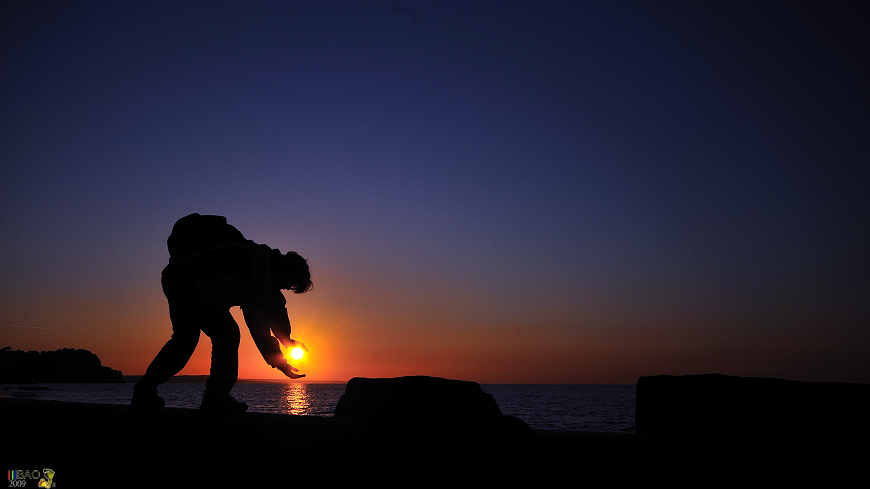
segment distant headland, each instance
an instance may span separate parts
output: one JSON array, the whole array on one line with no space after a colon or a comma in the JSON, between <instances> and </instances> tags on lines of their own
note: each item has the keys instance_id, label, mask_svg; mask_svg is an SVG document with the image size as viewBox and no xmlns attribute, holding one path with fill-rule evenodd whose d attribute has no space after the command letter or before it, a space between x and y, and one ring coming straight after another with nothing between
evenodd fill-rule
<instances>
[{"instance_id":1,"label":"distant headland","mask_svg":"<svg viewBox=\"0 0 870 489\"><path fill-rule=\"evenodd\" d=\"M70 349L66 348L54 351L27 351L13 350L8 346L0 349L0 383L52 383L77 382L100 383L122 383L124 380L121 372L102 365L98 356L90 351L82 349Z\"/></svg>"}]
</instances>

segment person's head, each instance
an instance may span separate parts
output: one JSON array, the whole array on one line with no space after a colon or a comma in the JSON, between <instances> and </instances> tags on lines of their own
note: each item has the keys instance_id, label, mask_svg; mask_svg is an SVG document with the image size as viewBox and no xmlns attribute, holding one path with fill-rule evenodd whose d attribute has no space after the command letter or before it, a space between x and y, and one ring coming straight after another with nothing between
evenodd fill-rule
<instances>
[{"instance_id":1,"label":"person's head","mask_svg":"<svg viewBox=\"0 0 870 489\"><path fill-rule=\"evenodd\" d=\"M311 289L313 285L311 279L309 267L307 261L302 257L296 253L291 251L281 256L281 261L280 288L290 290L297 294L304 293Z\"/></svg>"}]
</instances>

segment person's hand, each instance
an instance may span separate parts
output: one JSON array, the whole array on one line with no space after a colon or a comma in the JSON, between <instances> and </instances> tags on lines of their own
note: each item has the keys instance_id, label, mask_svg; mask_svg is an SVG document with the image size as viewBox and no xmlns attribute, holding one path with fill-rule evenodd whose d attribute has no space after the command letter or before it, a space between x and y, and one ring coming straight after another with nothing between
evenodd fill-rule
<instances>
[{"instance_id":1,"label":"person's hand","mask_svg":"<svg viewBox=\"0 0 870 489\"><path fill-rule=\"evenodd\" d=\"M285 364L275 368L277 368L289 378L294 379L305 377L305 374L298 374L298 369L292 366L288 363Z\"/></svg>"},{"instance_id":2,"label":"person's hand","mask_svg":"<svg viewBox=\"0 0 870 489\"><path fill-rule=\"evenodd\" d=\"M306 353L308 352L308 348L300 341L289 339L289 343L284 346L289 349L289 348L293 348L298 347L305 351Z\"/></svg>"}]
</instances>

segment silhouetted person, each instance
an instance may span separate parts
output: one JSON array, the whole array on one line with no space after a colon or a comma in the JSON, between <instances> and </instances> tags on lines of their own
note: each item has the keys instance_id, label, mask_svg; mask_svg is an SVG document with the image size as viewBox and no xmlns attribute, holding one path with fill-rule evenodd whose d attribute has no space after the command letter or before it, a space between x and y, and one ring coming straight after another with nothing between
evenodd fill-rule
<instances>
[{"instance_id":1,"label":"silhouetted person","mask_svg":"<svg viewBox=\"0 0 870 489\"><path fill-rule=\"evenodd\" d=\"M234 306L240 306L253 339L267 363L291 378L305 377L289 364L281 353L278 340L288 348L298 346L307 351L303 344L290 338L291 328L281 288L300 294L312 288L309 268L306 260L294 252L283 254L278 250L248 240L222 216L192 214L182 218L175 224L167 242L170 254L169 263L162 272L162 286L168 302L173 333L135 387L131 405L136 408L159 410L165 403L157 394L157 387L179 372L187 363L194 351L202 331L210 337L212 344L211 368L200 409L233 412L246 411L247 405L234 399L230 392L238 377L238 351L241 330L228 310Z\"/></svg>"}]
</instances>

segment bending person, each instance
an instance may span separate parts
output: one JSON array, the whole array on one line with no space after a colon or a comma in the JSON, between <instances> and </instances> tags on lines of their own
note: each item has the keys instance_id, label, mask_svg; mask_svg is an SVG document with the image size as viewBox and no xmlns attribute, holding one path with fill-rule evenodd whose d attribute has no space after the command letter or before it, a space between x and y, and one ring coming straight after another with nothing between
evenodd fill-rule
<instances>
[{"instance_id":1,"label":"bending person","mask_svg":"<svg viewBox=\"0 0 870 489\"><path fill-rule=\"evenodd\" d=\"M159 410L165 403L157 394L157 387L167 381L184 367L196 348L201 331L210 337L212 344L211 367L200 409L243 413L248 406L234 399L229 393L238 379L238 351L241 330L228 310L234 306L240 306L246 323L254 341L267 363L291 378L304 377L283 358L278 342L289 348L298 346L307 351L303 344L290 338L291 329L282 288L298 294L308 291L312 286L309 268L306 260L294 252L283 254L278 250L248 240L223 217L192 214L176 222L168 241L170 260L162 273L162 286L168 302L173 334L151 363L145 374L135 386L131 405L135 408Z\"/></svg>"}]
</instances>

